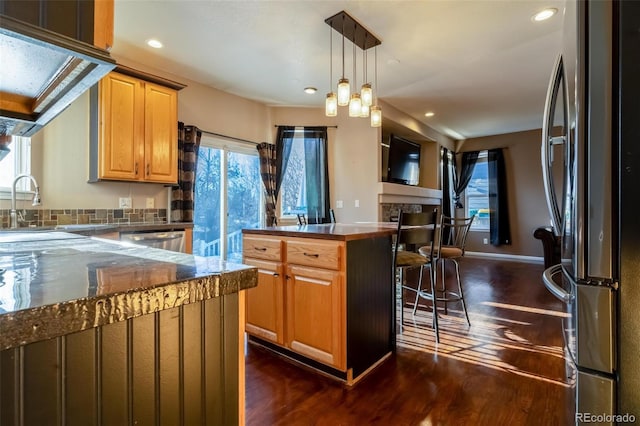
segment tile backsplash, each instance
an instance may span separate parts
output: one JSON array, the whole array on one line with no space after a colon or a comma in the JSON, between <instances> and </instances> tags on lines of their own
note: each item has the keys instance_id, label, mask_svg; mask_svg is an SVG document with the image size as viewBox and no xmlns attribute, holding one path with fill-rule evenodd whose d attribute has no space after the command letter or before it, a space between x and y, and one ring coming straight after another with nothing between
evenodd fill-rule
<instances>
[{"instance_id":1,"label":"tile backsplash","mask_svg":"<svg viewBox=\"0 0 640 426\"><path fill-rule=\"evenodd\" d=\"M18 209L19 216L18 223L18 227L43 226L51 226L75 224L121 224L125 225L134 224L161 224L167 222L167 209L152 209ZM10 209L0 209L0 228L8 228L10 224Z\"/></svg>"}]
</instances>

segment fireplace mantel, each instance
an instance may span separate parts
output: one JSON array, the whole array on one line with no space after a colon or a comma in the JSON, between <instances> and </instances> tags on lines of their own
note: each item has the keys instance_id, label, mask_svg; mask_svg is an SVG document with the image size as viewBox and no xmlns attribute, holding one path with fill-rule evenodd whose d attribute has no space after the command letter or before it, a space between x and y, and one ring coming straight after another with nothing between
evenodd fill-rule
<instances>
[{"instance_id":1,"label":"fireplace mantel","mask_svg":"<svg viewBox=\"0 0 640 426\"><path fill-rule=\"evenodd\" d=\"M378 200L379 204L411 204L434 205L440 205L442 198L442 191L438 189L420 187L397 184L386 182L379 182L378 191Z\"/></svg>"}]
</instances>

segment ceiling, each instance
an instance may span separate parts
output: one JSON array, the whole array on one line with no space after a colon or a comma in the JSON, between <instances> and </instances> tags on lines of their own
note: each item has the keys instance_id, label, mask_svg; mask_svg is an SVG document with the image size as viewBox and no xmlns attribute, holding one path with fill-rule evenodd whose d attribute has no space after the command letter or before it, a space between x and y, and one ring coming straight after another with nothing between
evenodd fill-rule
<instances>
[{"instance_id":1,"label":"ceiling","mask_svg":"<svg viewBox=\"0 0 640 426\"><path fill-rule=\"evenodd\" d=\"M291 1L261 1L115 0L115 29L114 56L127 59L272 106L324 107L324 99L332 82L334 91L342 66L342 37L323 21L344 9L383 42L377 49L377 96L385 102L455 140L540 128L548 78L561 42L562 0L481 0ZM353 46L348 40L345 44L345 76L353 82ZM531 18L535 12L550 6L561 11L547 21L535 23ZM371 48L368 58L368 80L374 81L374 54ZM362 84L362 51L357 49L357 84ZM159 38L164 44L163 49L152 49L144 43L151 38ZM311 96L302 91L308 85L319 89ZM333 46L333 71L330 79L330 42ZM423 116L428 110L436 114L430 118Z\"/></svg>"}]
</instances>

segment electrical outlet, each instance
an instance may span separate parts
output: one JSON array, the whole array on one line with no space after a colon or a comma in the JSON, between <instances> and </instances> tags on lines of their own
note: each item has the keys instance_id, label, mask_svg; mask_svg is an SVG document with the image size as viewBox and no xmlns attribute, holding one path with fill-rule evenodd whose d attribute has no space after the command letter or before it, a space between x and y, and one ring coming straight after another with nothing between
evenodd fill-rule
<instances>
[{"instance_id":1,"label":"electrical outlet","mask_svg":"<svg viewBox=\"0 0 640 426\"><path fill-rule=\"evenodd\" d=\"M343 208L343 201L341 200L337 200L336 203L336 208Z\"/></svg>"},{"instance_id":2,"label":"electrical outlet","mask_svg":"<svg viewBox=\"0 0 640 426\"><path fill-rule=\"evenodd\" d=\"M131 208L132 204L132 199L129 197L120 197L119 200L119 208Z\"/></svg>"},{"instance_id":3,"label":"electrical outlet","mask_svg":"<svg viewBox=\"0 0 640 426\"><path fill-rule=\"evenodd\" d=\"M484 245L488 244L488 239L486 238L483 239L483 244L486 244Z\"/></svg>"},{"instance_id":4,"label":"electrical outlet","mask_svg":"<svg viewBox=\"0 0 640 426\"><path fill-rule=\"evenodd\" d=\"M150 197L146 198L146 208L154 208L154 198Z\"/></svg>"}]
</instances>

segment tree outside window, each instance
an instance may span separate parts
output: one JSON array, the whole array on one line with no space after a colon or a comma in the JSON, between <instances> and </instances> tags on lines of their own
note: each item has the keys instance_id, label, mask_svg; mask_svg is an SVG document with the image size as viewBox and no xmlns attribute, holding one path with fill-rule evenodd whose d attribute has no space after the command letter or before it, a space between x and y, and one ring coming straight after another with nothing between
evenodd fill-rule
<instances>
[{"instance_id":1,"label":"tree outside window","mask_svg":"<svg viewBox=\"0 0 640 426\"><path fill-rule=\"evenodd\" d=\"M475 165L471 179L466 189L466 200L465 204L467 218L475 214L476 217L472 225L471 229L476 230L489 230L490 225L489 204L489 188L488 169L487 156L486 151L481 153Z\"/></svg>"}]
</instances>

